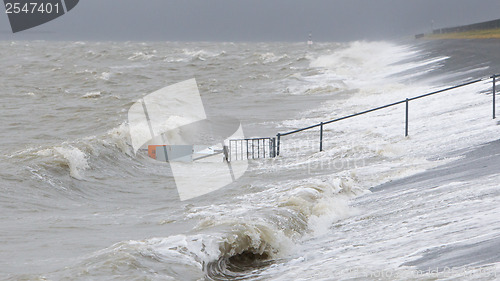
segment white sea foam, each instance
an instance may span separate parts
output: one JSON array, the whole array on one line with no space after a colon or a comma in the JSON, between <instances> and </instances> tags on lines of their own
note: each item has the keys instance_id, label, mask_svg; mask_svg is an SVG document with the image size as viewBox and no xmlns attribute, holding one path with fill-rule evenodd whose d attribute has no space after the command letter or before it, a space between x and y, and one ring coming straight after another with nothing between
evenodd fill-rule
<instances>
[{"instance_id":1,"label":"white sea foam","mask_svg":"<svg viewBox=\"0 0 500 281\"><path fill-rule=\"evenodd\" d=\"M83 178L80 173L84 170L89 168L89 165L87 161L87 155L83 152L77 148L73 147L54 147L54 151L61 155L64 159L70 170L70 174L73 178L77 179L82 180Z\"/></svg>"},{"instance_id":2,"label":"white sea foam","mask_svg":"<svg viewBox=\"0 0 500 281\"><path fill-rule=\"evenodd\" d=\"M448 156L450 152L466 149L497 139L500 131L495 121L491 119L491 97L483 94L491 89L491 81L486 81L410 103L410 138L404 138L404 105L328 125L325 134L324 152L317 153L318 146L317 131L300 133L302 139L312 137L312 141L304 141L292 136L282 137L282 154L294 157L294 161L286 162L286 166L292 168L328 161L333 158L375 159L344 171L350 174L356 186L365 189L383 183L411 175L456 159ZM299 255L306 255L303 259L290 260L284 267L294 268L293 273L271 278L277 280L286 280L292 278L314 278L320 280L359 278L368 274L394 274L387 278L415 273L412 269L398 267L405 262L404 256L416 246L411 237L418 240L422 253L434 246L427 244L435 239L441 240L433 245L437 248L442 246L446 239L437 238L450 222L454 227L446 232L454 245L467 241L471 244L470 232L463 229L480 226L458 209L470 204L462 200L467 198L485 207L490 204L481 204L479 199L470 199L472 186L481 186L481 190L473 193L489 192L493 178L473 180L467 183L457 182L437 188L447 189L446 196L434 195L436 189L404 191L409 193L402 194L395 192L387 199L388 193L378 196L368 196L361 202L357 220L366 221L359 226L357 221L346 220L342 208L344 201L333 203L339 208L329 211L331 215L316 218L312 216L308 225L314 229L315 239L305 241ZM323 107L303 114L305 118L284 121L282 125L290 130L361 111L446 87L423 83L416 85L403 85L399 81L412 75L417 76L439 67L449 57L437 57L415 63L399 63L417 55L413 50L390 44L373 44L360 42L333 54L321 57L312 62L310 66L327 69L321 76L325 79L345 81L347 87L358 91L347 98L325 103ZM325 261L330 259L343 260L336 266L347 270L325 271ZM339 223L333 238L331 228L336 216L347 222ZM481 216L486 219L493 218L498 211L485 211ZM416 207L401 212L397 210L396 202L402 206L412 205ZM286 270L278 266L269 268L269 272L282 273ZM452 210L446 210L447 200L455 202ZM366 199L376 206L385 206L377 210L372 210ZM435 275L423 273L416 278L431 278ZM412 69L416 71L400 76L393 76ZM463 277L464 272L444 277ZM325 244L332 243L324 255ZM434 228L427 228L430 221L435 224ZM397 223L399 217L404 217L405 221ZM318 242L316 250L309 247ZM480 70L466 70L472 74ZM375 215L377 223L371 223ZM455 225L454 220L462 221ZM432 207L439 209L431 212ZM411 204L405 198L411 198ZM362 268L356 267L361 262ZM317 201L327 200L323 197Z\"/></svg>"},{"instance_id":3,"label":"white sea foam","mask_svg":"<svg viewBox=\"0 0 500 281\"><path fill-rule=\"evenodd\" d=\"M187 56L190 60L195 60L206 61L207 59L225 55L226 53L225 51L221 51L220 53L213 52L205 50L184 49L183 49L182 48L182 53Z\"/></svg>"},{"instance_id":4,"label":"white sea foam","mask_svg":"<svg viewBox=\"0 0 500 281\"><path fill-rule=\"evenodd\" d=\"M378 151L386 157L394 159L405 156L418 158L438 153L445 154L444 146L448 152L495 139L496 129L492 120L488 118L490 98L485 95L477 94L491 89L491 82L483 82L424 99L410 102L409 139L404 138L404 105L390 108L325 126L326 151L330 156L343 155L342 148L349 150L360 148L360 157L369 157ZM345 81L344 89L358 89L356 93L345 99L339 99L328 102L319 108L303 114L308 118L287 120L281 124L291 130L365 110L443 88L425 84L407 85L397 82L402 77L395 77L394 73L405 72L414 69L420 74L420 66L437 67L446 57L431 58L417 63L402 63L418 53L409 47L383 43L356 42L327 56L321 56L310 64L315 67L326 68L328 71L315 77L329 81L332 74L337 79ZM456 123L469 124L470 130L465 131ZM283 138L284 145L294 140L292 136ZM389 145L398 149L386 150ZM306 132L301 135L315 134ZM307 145L307 141L303 141L303 145Z\"/></svg>"},{"instance_id":5,"label":"white sea foam","mask_svg":"<svg viewBox=\"0 0 500 281\"><path fill-rule=\"evenodd\" d=\"M479 241L483 231L494 233L498 213L494 189L498 180L495 176L469 182L458 181L427 190L423 187L384 193L368 192L371 187L405 177L456 159L449 157L454 150L465 149L499 138L496 122L491 120L491 97L484 94L492 86L488 81L410 103L410 137L404 138L404 105L383 110L325 126L323 153L318 151L319 129L282 137L281 157L270 160L253 160L248 173L238 182L218 192L181 204L168 184L167 165L132 153L128 124L117 115L125 114L130 104L114 103L94 110L109 111L108 120L102 127L74 125L69 136L57 135L70 141L53 141L41 131L29 136L43 145L27 144L29 148L6 158L20 167L28 166L35 176L29 197L44 189L38 183L44 181L71 187L79 182L67 177L97 179L82 184L82 189L96 190L98 196L82 199L78 207L92 199L92 210L59 210L43 218L42 210L37 210L44 225L52 225L56 213L61 235L39 224L31 231L41 243L32 245L43 258L36 259L57 269L53 251L68 247L51 248L45 245L68 238L65 228L76 229L66 244L75 252L95 252L84 257L74 253L66 254L77 260L77 266L63 264L68 273L63 280L78 276L89 279L103 279L119 272L131 278L202 279L214 261L224 270L229 257L253 257L259 259L273 258L275 263L244 273L251 278L287 280L312 278L319 279L364 278L355 273L357 265L374 272L384 269L406 272L400 265L411 258L422 257L429 248ZM106 63L88 62L88 70L75 74L77 80L90 75L96 79L111 78L102 69L119 68L122 75L111 76L124 87L102 83L102 93L117 92L127 100L136 100L145 90L143 78L134 79L139 66L146 77L165 76L169 82L179 79L178 70L164 71L165 64L157 61L152 56L190 65L204 83L205 99L224 103L224 109L243 113L246 105L252 110L245 121L248 126L282 131L295 129L442 88L441 77L419 80L419 76L440 68L452 58L422 56L417 47L384 42L357 42L349 44L317 44L304 55L304 50L288 45L202 45L198 46L154 45L158 53L153 52L149 43L137 45L128 42L115 53L100 57ZM317 95L326 101L312 110L288 110L286 103L311 99ZM168 131L192 120L171 116L160 123L161 131ZM450 74L447 79L455 75L472 76L488 68L480 65ZM13 259L16 264L30 264L34 251L30 251L29 257ZM273 110L259 112L261 105L273 103ZM171 221L189 224L189 230L180 229ZM197 61L210 69L210 75L197 68ZM74 102L61 100L61 111L71 110L65 106ZM78 92L91 94L92 87L85 85ZM52 128L56 135L63 123L56 123ZM121 65L127 56L134 66ZM12 227L12 237L24 237ZM337 268L347 269L340 275L331 270ZM52 110L53 100L44 101L40 99ZM94 136L86 130L103 130ZM97 211L107 218L97 221ZM91 56L101 53L99 45ZM91 235L97 231L104 234L98 237Z\"/></svg>"},{"instance_id":6,"label":"white sea foam","mask_svg":"<svg viewBox=\"0 0 500 281\"><path fill-rule=\"evenodd\" d=\"M146 60L146 61L151 59L155 57L155 54L151 54L139 51L138 52L134 52L134 54L132 56L128 57L128 60L134 61L139 60Z\"/></svg>"},{"instance_id":7,"label":"white sea foam","mask_svg":"<svg viewBox=\"0 0 500 281\"><path fill-rule=\"evenodd\" d=\"M132 150L130 137L129 128L127 123L123 123L116 127L110 130L106 133L106 137L101 138L102 142L107 145L113 145L117 147L122 153L129 155L133 155L133 150Z\"/></svg>"},{"instance_id":8,"label":"white sea foam","mask_svg":"<svg viewBox=\"0 0 500 281\"><path fill-rule=\"evenodd\" d=\"M109 72L102 72L99 78L103 80L109 81L108 80L110 79L111 75L111 73Z\"/></svg>"},{"instance_id":9,"label":"white sea foam","mask_svg":"<svg viewBox=\"0 0 500 281\"><path fill-rule=\"evenodd\" d=\"M443 56L419 61L409 60L420 54L418 50L410 46L401 45L385 42L367 42L362 41L351 43L347 46L334 51L328 55L323 55L311 61L310 66L325 69L325 73L320 76L323 81L340 80L347 85L346 89L363 91L370 95L377 93L384 93L386 89L393 87L405 87L406 85L398 85L400 81L407 78L421 75L440 67L442 62L449 58Z\"/></svg>"},{"instance_id":10,"label":"white sea foam","mask_svg":"<svg viewBox=\"0 0 500 281\"><path fill-rule=\"evenodd\" d=\"M82 96L84 98L96 98L101 97L102 93L99 91L92 91L87 93Z\"/></svg>"},{"instance_id":11,"label":"white sea foam","mask_svg":"<svg viewBox=\"0 0 500 281\"><path fill-rule=\"evenodd\" d=\"M271 52L266 52L268 53L263 53L259 55L259 59L265 64L274 63L284 59L286 59L290 57L286 54L281 55L277 55Z\"/></svg>"}]
</instances>

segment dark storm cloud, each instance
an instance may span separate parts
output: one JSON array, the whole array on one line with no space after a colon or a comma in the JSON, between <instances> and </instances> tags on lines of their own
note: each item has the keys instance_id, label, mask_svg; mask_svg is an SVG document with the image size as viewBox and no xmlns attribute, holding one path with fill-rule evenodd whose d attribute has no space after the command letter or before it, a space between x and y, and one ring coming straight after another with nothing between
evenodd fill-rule
<instances>
[{"instance_id":1,"label":"dark storm cloud","mask_svg":"<svg viewBox=\"0 0 500 281\"><path fill-rule=\"evenodd\" d=\"M155 0L82 0L71 12L51 22L26 32L11 34L6 14L0 17L0 38L10 40L23 39L94 40L149 40L230 41L305 41L309 32L313 33L314 41L344 41L364 39L382 39L403 37L430 31L433 21L435 28L467 24L500 18L500 1L496 0L342 0L335 1L319 0L254 0L185 0L181 1Z\"/></svg>"}]
</instances>

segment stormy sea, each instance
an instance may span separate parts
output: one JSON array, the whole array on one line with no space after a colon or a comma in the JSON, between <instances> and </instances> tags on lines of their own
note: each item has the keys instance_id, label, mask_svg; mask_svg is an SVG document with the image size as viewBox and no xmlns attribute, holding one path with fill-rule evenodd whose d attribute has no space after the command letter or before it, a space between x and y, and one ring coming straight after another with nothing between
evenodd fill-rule
<instances>
[{"instance_id":1,"label":"stormy sea","mask_svg":"<svg viewBox=\"0 0 500 281\"><path fill-rule=\"evenodd\" d=\"M423 41L404 40L398 41L360 41L345 43L307 43L105 42L0 41L0 280L499 280L500 271L500 127L492 115L492 75L500 73L499 40L447 40ZM207 114L228 116L239 121L245 138L269 137L475 80L475 83L416 100L408 103L408 136L405 136L406 103L400 104L323 126L322 152L319 148L319 127L281 137L279 157L250 157L245 172L231 183L201 196L181 200L169 163L152 160L144 150L133 151L127 112L137 101L161 88L194 78ZM212 175L203 175L192 188L202 189Z\"/></svg>"}]
</instances>

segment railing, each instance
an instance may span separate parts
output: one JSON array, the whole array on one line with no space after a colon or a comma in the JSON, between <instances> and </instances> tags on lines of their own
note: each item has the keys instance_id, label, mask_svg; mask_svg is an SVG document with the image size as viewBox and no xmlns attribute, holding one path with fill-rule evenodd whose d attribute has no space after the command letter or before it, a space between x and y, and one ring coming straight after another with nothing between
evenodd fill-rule
<instances>
[{"instance_id":1,"label":"railing","mask_svg":"<svg viewBox=\"0 0 500 281\"><path fill-rule=\"evenodd\" d=\"M500 76L500 74L496 74L489 77L478 79L443 89L418 96L399 101L367 110L353 114L334 119L291 131L284 133L278 133L276 136L277 141L276 148L276 156L280 156L280 150L281 138L285 136L297 133L319 127L320 129L319 146L319 150L323 152L323 127L328 124L340 121L386 108L394 106L405 103L406 104L405 119L405 136L408 137L409 121L408 115L409 111L409 102L415 100L441 93L458 88L466 86L491 79L492 79L493 85L492 93L493 99L493 119L497 118L496 117L495 105L496 85L496 78Z\"/></svg>"},{"instance_id":2,"label":"railing","mask_svg":"<svg viewBox=\"0 0 500 281\"><path fill-rule=\"evenodd\" d=\"M229 140L227 159L228 161L241 160L251 159L266 158L272 158L276 157L276 138L247 138L245 139L233 139Z\"/></svg>"},{"instance_id":3,"label":"railing","mask_svg":"<svg viewBox=\"0 0 500 281\"><path fill-rule=\"evenodd\" d=\"M492 91L493 107L493 119L496 119L496 78L500 76L500 74L496 74L489 77L474 80L454 86L425 94L409 98L360 112L319 123L306 127L283 133L278 133L275 138L261 138L237 139L229 140L228 153L226 157L228 161L249 159L266 158L273 158L280 155L280 150L281 138L288 135L294 134L319 127L320 128L319 147L319 151L323 151L323 127L329 124L358 116L383 109L399 105L404 103L406 105L405 118L405 137L409 136L409 102L455 89L484 81L492 79L493 87Z\"/></svg>"}]
</instances>

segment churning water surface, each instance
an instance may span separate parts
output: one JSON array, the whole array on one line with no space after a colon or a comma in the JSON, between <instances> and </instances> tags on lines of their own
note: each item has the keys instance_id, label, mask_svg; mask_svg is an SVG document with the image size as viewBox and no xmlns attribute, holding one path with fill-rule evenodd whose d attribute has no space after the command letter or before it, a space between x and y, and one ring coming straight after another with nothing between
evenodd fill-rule
<instances>
[{"instance_id":1,"label":"churning water surface","mask_svg":"<svg viewBox=\"0 0 500 281\"><path fill-rule=\"evenodd\" d=\"M401 105L325 126L323 152L319 152L319 132L315 129L282 138L281 154L279 158L251 160L247 172L235 182L210 194L181 202L168 165L152 160L145 154L132 152L127 120L127 111L136 100L160 88L195 77L208 115L233 117L241 121L246 137L267 137L414 96L499 72L500 55L495 52L499 41L470 41L318 43L308 48L304 43L253 43L19 42L1 42L0 179L0 276L6 280L69 279L100 280L189 280L210 279L295 280L433 279L438 278L495 279L499 259L495 252L480 249L498 246L500 200L499 177L494 171L440 180L407 181L403 179L436 167L470 159L462 155L498 138L500 130L491 116L491 79L410 103L410 137L404 137L405 107ZM499 154L493 144L485 155Z\"/></svg>"}]
</instances>

